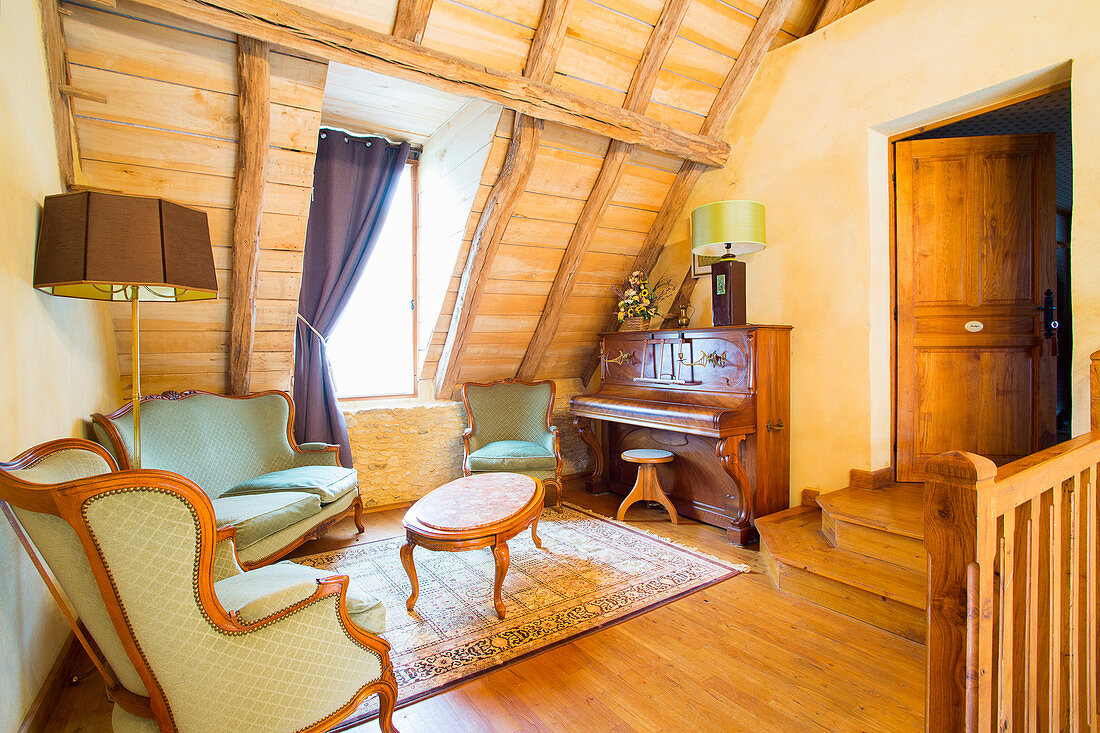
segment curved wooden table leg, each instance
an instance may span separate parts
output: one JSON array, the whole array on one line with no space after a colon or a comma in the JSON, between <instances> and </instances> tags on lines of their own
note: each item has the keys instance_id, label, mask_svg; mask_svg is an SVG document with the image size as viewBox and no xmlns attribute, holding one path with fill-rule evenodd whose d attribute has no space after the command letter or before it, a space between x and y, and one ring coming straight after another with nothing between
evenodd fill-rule
<instances>
[{"instance_id":1,"label":"curved wooden table leg","mask_svg":"<svg viewBox=\"0 0 1100 733\"><path fill-rule=\"evenodd\" d=\"M406 603L406 607L409 612L413 611L418 595L418 583L413 556L413 550L415 545L411 539L407 539L406 544L401 547L400 554L402 564L409 579L411 584L411 593Z\"/></svg>"},{"instance_id":2,"label":"curved wooden table leg","mask_svg":"<svg viewBox=\"0 0 1100 733\"><path fill-rule=\"evenodd\" d=\"M540 539L537 534L537 528L539 521L540 517L536 516L531 525L531 534L533 542L538 549L542 549L542 544Z\"/></svg>"},{"instance_id":3,"label":"curved wooden table leg","mask_svg":"<svg viewBox=\"0 0 1100 733\"><path fill-rule=\"evenodd\" d=\"M505 619L506 607L502 599L502 587L504 579L508 569L510 556L508 547L506 542L501 542L492 546L492 550L495 563L494 596L494 604L499 619Z\"/></svg>"}]
</instances>

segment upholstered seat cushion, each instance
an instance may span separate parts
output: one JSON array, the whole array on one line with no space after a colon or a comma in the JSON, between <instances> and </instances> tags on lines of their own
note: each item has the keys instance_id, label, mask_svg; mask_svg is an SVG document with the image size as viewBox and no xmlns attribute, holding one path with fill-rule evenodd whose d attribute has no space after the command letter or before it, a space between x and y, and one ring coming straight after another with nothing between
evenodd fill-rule
<instances>
[{"instance_id":1,"label":"upholstered seat cushion","mask_svg":"<svg viewBox=\"0 0 1100 733\"><path fill-rule=\"evenodd\" d=\"M327 504L338 499L357 487L357 474L355 470L336 466L303 466L267 473L240 483L223 493L221 497L241 496L285 491L309 493L317 496L322 504Z\"/></svg>"},{"instance_id":2,"label":"upholstered seat cushion","mask_svg":"<svg viewBox=\"0 0 1100 733\"><path fill-rule=\"evenodd\" d=\"M242 549L298 522L312 517L322 509L320 499L312 493L284 491L272 493L217 498L212 501L218 527L233 525L236 529L236 548Z\"/></svg>"},{"instance_id":3,"label":"upholstered seat cushion","mask_svg":"<svg viewBox=\"0 0 1100 733\"><path fill-rule=\"evenodd\" d=\"M318 570L288 561L284 561L216 581L214 588L219 601L226 610L235 611L242 622L253 623L308 598L316 591L317 581L333 575L331 571ZM360 590L353 584L348 588L346 606L351 620L361 628L371 633L380 634L385 631L385 607L381 602Z\"/></svg>"},{"instance_id":4,"label":"upholstered seat cushion","mask_svg":"<svg viewBox=\"0 0 1100 733\"><path fill-rule=\"evenodd\" d=\"M470 453L468 457L468 468L472 471L495 471L522 472L530 470L554 470L557 464L555 454L541 445L532 442L515 440L503 440L490 443L477 450Z\"/></svg>"}]
</instances>

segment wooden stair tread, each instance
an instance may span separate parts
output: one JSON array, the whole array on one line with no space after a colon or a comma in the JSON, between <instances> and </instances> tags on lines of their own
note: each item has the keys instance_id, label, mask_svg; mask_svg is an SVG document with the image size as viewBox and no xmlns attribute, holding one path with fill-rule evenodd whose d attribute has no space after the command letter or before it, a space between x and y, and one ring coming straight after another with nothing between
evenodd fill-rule
<instances>
[{"instance_id":1,"label":"wooden stair tread","mask_svg":"<svg viewBox=\"0 0 1100 733\"><path fill-rule=\"evenodd\" d=\"M926 608L926 578L924 573L834 547L820 531L821 510L810 507L796 507L758 519L756 523L762 539L774 560L918 609Z\"/></svg>"},{"instance_id":2,"label":"wooden stair tread","mask_svg":"<svg viewBox=\"0 0 1100 733\"><path fill-rule=\"evenodd\" d=\"M923 539L923 484L891 484L893 485L874 490L849 487L841 490L820 495L817 499L819 506L833 518L917 539Z\"/></svg>"}]
</instances>

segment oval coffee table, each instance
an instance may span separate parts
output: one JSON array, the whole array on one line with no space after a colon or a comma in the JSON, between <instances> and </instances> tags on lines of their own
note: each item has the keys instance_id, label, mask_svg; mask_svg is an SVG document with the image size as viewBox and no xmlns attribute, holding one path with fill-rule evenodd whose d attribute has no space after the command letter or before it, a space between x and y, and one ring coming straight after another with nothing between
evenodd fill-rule
<instances>
[{"instance_id":1,"label":"oval coffee table","mask_svg":"<svg viewBox=\"0 0 1100 733\"><path fill-rule=\"evenodd\" d=\"M464 477L448 483L432 491L414 503L403 519L407 540L400 552L402 563L410 581L412 590L406 604L408 611L413 611L418 595L418 584L413 558L413 548L418 545L430 550L455 552L491 547L495 561L494 606L500 619L505 618L506 609L501 596L502 585L509 565L508 541L529 526L536 547L542 548L536 531L544 500L544 490L541 481L519 474L507 473L483 473Z\"/></svg>"}]
</instances>

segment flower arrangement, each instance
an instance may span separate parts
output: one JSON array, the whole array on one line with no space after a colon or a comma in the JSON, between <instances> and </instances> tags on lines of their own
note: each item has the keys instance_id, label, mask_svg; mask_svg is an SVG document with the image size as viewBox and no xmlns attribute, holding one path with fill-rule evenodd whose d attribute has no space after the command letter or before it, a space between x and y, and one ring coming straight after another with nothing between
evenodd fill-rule
<instances>
[{"instance_id":1,"label":"flower arrangement","mask_svg":"<svg viewBox=\"0 0 1100 733\"><path fill-rule=\"evenodd\" d=\"M636 318L647 321L660 315L657 307L661 301L673 293L674 287L672 279L666 276L651 285L647 275L641 271L633 271L624 285L616 286L611 289L619 298L616 317L621 322Z\"/></svg>"}]
</instances>

